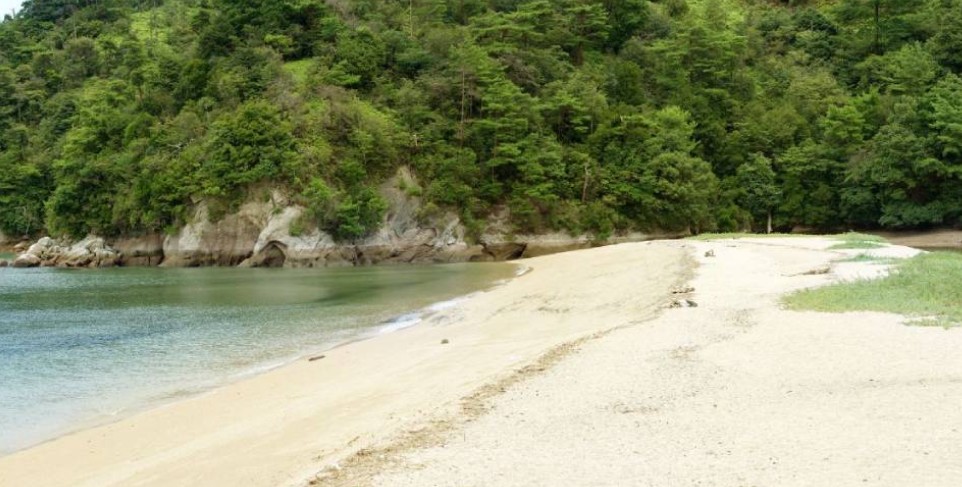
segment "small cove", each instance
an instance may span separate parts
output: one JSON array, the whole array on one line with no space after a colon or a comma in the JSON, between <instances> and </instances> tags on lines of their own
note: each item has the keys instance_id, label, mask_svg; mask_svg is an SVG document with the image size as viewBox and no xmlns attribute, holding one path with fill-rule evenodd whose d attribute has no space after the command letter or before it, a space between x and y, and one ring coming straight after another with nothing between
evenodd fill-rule
<instances>
[{"instance_id":1,"label":"small cove","mask_svg":"<svg viewBox=\"0 0 962 487\"><path fill-rule=\"evenodd\" d=\"M485 288L515 274L515 266L504 264L455 264L451 265L325 269L108 269L102 270L0 269L0 406L0 454L9 453L75 429L78 425L107 421L178 398L192 395L282 365L298 357L350 341L418 323L418 311Z\"/></svg>"}]
</instances>

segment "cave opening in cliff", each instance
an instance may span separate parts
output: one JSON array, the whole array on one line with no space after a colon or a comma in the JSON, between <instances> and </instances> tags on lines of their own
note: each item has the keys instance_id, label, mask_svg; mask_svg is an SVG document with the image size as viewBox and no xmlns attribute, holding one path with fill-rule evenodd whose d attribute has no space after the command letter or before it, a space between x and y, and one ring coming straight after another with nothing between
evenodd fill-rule
<instances>
[{"instance_id":1,"label":"cave opening in cliff","mask_svg":"<svg viewBox=\"0 0 962 487\"><path fill-rule=\"evenodd\" d=\"M281 245L275 242L268 245L262 252L257 267L274 268L278 268L283 267L286 262L287 257Z\"/></svg>"}]
</instances>

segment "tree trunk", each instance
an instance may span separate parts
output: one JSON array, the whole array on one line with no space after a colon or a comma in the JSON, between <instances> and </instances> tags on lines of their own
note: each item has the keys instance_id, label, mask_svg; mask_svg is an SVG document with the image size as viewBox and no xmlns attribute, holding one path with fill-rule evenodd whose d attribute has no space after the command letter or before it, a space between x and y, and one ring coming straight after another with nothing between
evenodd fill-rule
<instances>
[{"instance_id":1,"label":"tree trunk","mask_svg":"<svg viewBox=\"0 0 962 487\"><path fill-rule=\"evenodd\" d=\"M767 225L766 230L767 234L771 234L773 232L772 223L773 218L772 217L772 212L770 209L767 214Z\"/></svg>"},{"instance_id":2,"label":"tree trunk","mask_svg":"<svg viewBox=\"0 0 962 487\"><path fill-rule=\"evenodd\" d=\"M463 148L464 144L465 132L466 104L466 69L462 64L461 71L461 89L460 112L460 118L458 135L459 141L459 148Z\"/></svg>"},{"instance_id":3,"label":"tree trunk","mask_svg":"<svg viewBox=\"0 0 962 487\"><path fill-rule=\"evenodd\" d=\"M584 168L585 172L583 185L582 198L582 203L585 203L587 200L590 176L590 172L589 167L586 162Z\"/></svg>"}]
</instances>

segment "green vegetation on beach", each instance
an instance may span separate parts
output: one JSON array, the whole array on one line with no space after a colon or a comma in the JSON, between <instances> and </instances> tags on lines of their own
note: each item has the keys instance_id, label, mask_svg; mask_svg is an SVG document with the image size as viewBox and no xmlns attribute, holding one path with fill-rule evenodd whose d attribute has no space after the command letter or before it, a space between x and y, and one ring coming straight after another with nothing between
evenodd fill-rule
<instances>
[{"instance_id":1,"label":"green vegetation on beach","mask_svg":"<svg viewBox=\"0 0 962 487\"><path fill-rule=\"evenodd\" d=\"M812 235L798 234L774 233L767 234L763 233L733 232L727 233L704 233L688 237L689 240L704 241L733 239L750 238L808 238Z\"/></svg>"},{"instance_id":2,"label":"green vegetation on beach","mask_svg":"<svg viewBox=\"0 0 962 487\"><path fill-rule=\"evenodd\" d=\"M787 297L785 301L790 309L832 312L863 311L875 311L897 313L916 318L915 324L946 326L962 326L962 254L945 252L934 252L920 255L894 264L894 268L889 276L879 279L840 283L800 292Z\"/></svg>"},{"instance_id":3,"label":"green vegetation on beach","mask_svg":"<svg viewBox=\"0 0 962 487\"><path fill-rule=\"evenodd\" d=\"M833 237L841 242L831 247L832 250L861 249L871 249L884 247L886 244L886 240L878 236L852 232L847 233Z\"/></svg>"},{"instance_id":4,"label":"green vegetation on beach","mask_svg":"<svg viewBox=\"0 0 962 487\"><path fill-rule=\"evenodd\" d=\"M831 249L866 249L883 247L887 242L885 238L879 236L853 232L826 236L840 242ZM813 235L801 234L769 233L771 234L758 233L733 232L731 233L704 233L687 238L691 240L705 241L729 239L752 238L811 238Z\"/></svg>"},{"instance_id":5,"label":"green vegetation on beach","mask_svg":"<svg viewBox=\"0 0 962 487\"><path fill-rule=\"evenodd\" d=\"M422 219L452 210L474 232L493 214L510 214L510 232L565 230L605 236L620 230L764 231L769 229L911 228L962 223L962 0L840 0L828 1L692 0L95 0L27 0L17 15L0 22L0 232L9 235L113 235L171 231L186 222L197 202L206 200L215 219L262 193L265 187L280 188L310 211L298 229L317 226L346 241L368 234L380 224L388 206L378 188L403 166L417 177Z\"/></svg>"},{"instance_id":6,"label":"green vegetation on beach","mask_svg":"<svg viewBox=\"0 0 962 487\"><path fill-rule=\"evenodd\" d=\"M855 256L837 261L837 262L848 263L863 263L886 264L893 264L898 262L898 259L877 257L868 253L860 253Z\"/></svg>"}]
</instances>

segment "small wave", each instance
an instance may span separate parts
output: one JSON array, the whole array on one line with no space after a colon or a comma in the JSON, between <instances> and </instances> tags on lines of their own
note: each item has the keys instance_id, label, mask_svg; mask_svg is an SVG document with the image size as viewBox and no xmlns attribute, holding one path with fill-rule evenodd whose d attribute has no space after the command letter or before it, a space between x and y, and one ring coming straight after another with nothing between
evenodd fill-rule
<instances>
[{"instance_id":1,"label":"small wave","mask_svg":"<svg viewBox=\"0 0 962 487\"><path fill-rule=\"evenodd\" d=\"M468 299L477 294L478 293L474 293L469 295L445 301L438 302L431 305L426 308L427 311L434 313L451 309L461 304Z\"/></svg>"},{"instance_id":2,"label":"small wave","mask_svg":"<svg viewBox=\"0 0 962 487\"><path fill-rule=\"evenodd\" d=\"M426 318L438 313L454 308L478 293L474 293L469 295L434 303L418 311L401 315L386 321L377 329L377 334L383 334L390 333L414 326L422 322Z\"/></svg>"},{"instance_id":3,"label":"small wave","mask_svg":"<svg viewBox=\"0 0 962 487\"><path fill-rule=\"evenodd\" d=\"M389 320L382 325L378 330L378 334L383 334L395 332L415 325L421 322L423 318L422 314L418 312L414 313L411 313L399 316Z\"/></svg>"},{"instance_id":4,"label":"small wave","mask_svg":"<svg viewBox=\"0 0 962 487\"><path fill-rule=\"evenodd\" d=\"M244 378L259 375L282 367L296 360L296 356L264 363L257 364L249 367L240 372L234 373L231 377L235 379L240 378Z\"/></svg>"}]
</instances>

